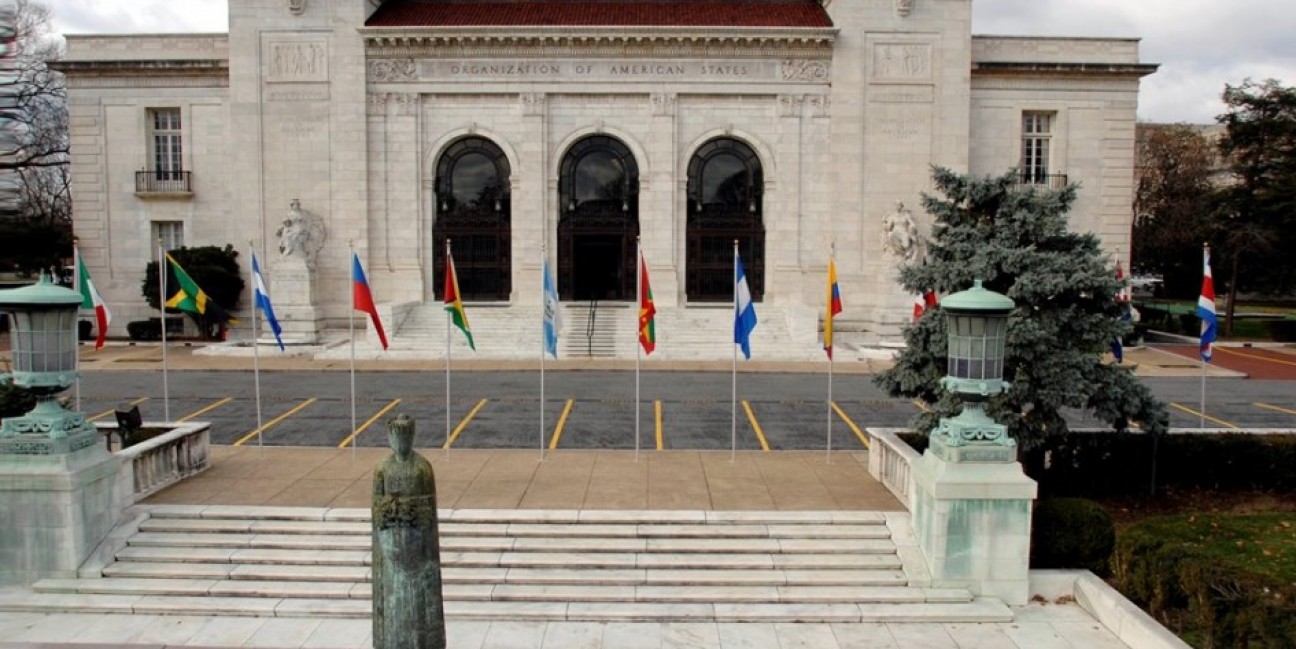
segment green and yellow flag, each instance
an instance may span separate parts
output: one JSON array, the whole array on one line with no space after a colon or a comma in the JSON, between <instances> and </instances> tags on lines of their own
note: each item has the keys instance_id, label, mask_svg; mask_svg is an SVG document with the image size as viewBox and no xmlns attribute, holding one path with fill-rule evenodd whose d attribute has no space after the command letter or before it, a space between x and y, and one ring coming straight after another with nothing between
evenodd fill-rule
<instances>
[{"instance_id":1,"label":"green and yellow flag","mask_svg":"<svg viewBox=\"0 0 1296 649\"><path fill-rule=\"evenodd\" d=\"M227 321L237 323L235 319L229 316L215 301L210 299L206 294L169 253L164 254L170 270L165 286L169 295L164 303L165 307L200 315L209 321L223 323Z\"/></svg>"},{"instance_id":2,"label":"green and yellow flag","mask_svg":"<svg viewBox=\"0 0 1296 649\"><path fill-rule=\"evenodd\" d=\"M460 298L456 274L453 260L447 243L445 262L445 276L443 296L445 309L449 315L452 323L462 331L466 338L469 347L475 351L475 346L467 316Z\"/></svg>"}]
</instances>

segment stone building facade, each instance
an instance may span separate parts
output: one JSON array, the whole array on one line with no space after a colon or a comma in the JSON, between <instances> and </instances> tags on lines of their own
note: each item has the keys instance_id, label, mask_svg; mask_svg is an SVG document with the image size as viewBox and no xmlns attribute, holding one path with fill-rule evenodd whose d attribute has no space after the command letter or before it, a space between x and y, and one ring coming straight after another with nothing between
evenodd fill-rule
<instances>
[{"instance_id":1,"label":"stone building facade","mask_svg":"<svg viewBox=\"0 0 1296 649\"><path fill-rule=\"evenodd\" d=\"M420 306L440 299L445 239L451 239L462 291L481 329L539 308L541 259L548 256L566 306L627 303L635 299L636 237L650 268L654 298L666 319L705 318L731 299L733 241L737 240L763 316L784 321L769 334L813 340L822 306L825 267L832 246L847 308L836 328L848 343L895 340L912 300L895 283L895 265L914 255L931 222L919 207L933 164L984 175L1020 167L1023 183L1081 183L1072 227L1099 233L1109 251L1127 253L1130 231L1135 117L1139 79L1156 68L1140 62L1134 39L993 37L971 35L971 0L540 0L229 0L229 34L70 36L62 68L69 82L76 231L85 260L117 317L113 328L149 315L138 288L156 244L255 246L271 281L286 263L275 237L295 201L327 234L308 272L307 308L288 318L304 337L344 326L350 314L350 251L356 250L397 332ZM910 238L889 238L897 222Z\"/></svg>"}]
</instances>

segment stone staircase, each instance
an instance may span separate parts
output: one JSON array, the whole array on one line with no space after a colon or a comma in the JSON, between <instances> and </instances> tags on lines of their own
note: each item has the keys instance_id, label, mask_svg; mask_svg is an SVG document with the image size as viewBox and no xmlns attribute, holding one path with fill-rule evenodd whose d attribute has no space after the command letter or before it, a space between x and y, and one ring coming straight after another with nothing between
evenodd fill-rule
<instances>
[{"instance_id":1,"label":"stone staircase","mask_svg":"<svg viewBox=\"0 0 1296 649\"><path fill-rule=\"evenodd\" d=\"M1012 620L1012 612L996 599L973 598L967 590L923 587L923 569L907 570L891 534L897 524L907 528L907 517L877 512L757 512L534 510L442 510L440 526L446 615L451 619L563 621L863 622L887 621L1000 622ZM113 535L125 541L109 549L103 565L82 567L82 579L43 579L27 591L0 591L0 611L19 612L337 618L364 618L370 616L370 528L368 510L258 507L153 505Z\"/></svg>"},{"instance_id":2,"label":"stone staircase","mask_svg":"<svg viewBox=\"0 0 1296 649\"><path fill-rule=\"evenodd\" d=\"M637 318L637 306L627 303L602 303L593 308L588 304L569 303L563 306L564 327L559 342L559 358L633 358L635 353ZM590 316L592 311L596 313L591 324Z\"/></svg>"}]
</instances>

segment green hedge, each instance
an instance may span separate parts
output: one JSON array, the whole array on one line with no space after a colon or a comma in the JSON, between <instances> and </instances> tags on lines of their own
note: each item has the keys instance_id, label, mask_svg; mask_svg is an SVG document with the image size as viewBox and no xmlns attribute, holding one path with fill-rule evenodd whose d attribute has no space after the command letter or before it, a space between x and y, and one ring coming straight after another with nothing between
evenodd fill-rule
<instances>
[{"instance_id":1,"label":"green hedge","mask_svg":"<svg viewBox=\"0 0 1296 649\"><path fill-rule=\"evenodd\" d=\"M1217 490L1252 490L1296 493L1296 435L1200 434L1163 435L1158 443L1156 480L1158 488L1195 488ZM1151 485L1152 437L1143 434L1106 432L1102 433L1072 432L1048 437L1038 449L1022 456L1025 472L1039 483L1040 497L1074 497L1097 498L1148 494ZM921 453L926 447L927 435L907 433L900 436Z\"/></svg>"},{"instance_id":2,"label":"green hedge","mask_svg":"<svg viewBox=\"0 0 1296 649\"><path fill-rule=\"evenodd\" d=\"M1110 560L1115 542L1115 530L1112 518L1102 506L1091 500L1076 498L1054 498L1037 501L1032 518L1030 567L1036 569L1088 569L1101 577L1110 574Z\"/></svg>"},{"instance_id":3,"label":"green hedge","mask_svg":"<svg viewBox=\"0 0 1296 649\"><path fill-rule=\"evenodd\" d=\"M1293 572L1296 561L1296 516L1285 514L1232 515L1211 516L1198 514L1153 518L1121 531L1112 562L1114 582L1121 592L1195 647L1206 649L1233 647L1257 647L1290 649L1296 646L1296 581Z\"/></svg>"}]
</instances>

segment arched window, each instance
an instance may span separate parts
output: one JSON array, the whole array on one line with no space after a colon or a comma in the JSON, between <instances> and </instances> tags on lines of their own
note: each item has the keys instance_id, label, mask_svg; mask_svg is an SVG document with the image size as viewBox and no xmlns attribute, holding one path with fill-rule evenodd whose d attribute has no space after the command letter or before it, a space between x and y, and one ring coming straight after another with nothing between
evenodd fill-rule
<instances>
[{"instance_id":1,"label":"arched window","mask_svg":"<svg viewBox=\"0 0 1296 649\"><path fill-rule=\"evenodd\" d=\"M686 294L689 301L729 301L733 299L733 242L737 240L754 301L763 299L764 239L762 194L763 174L759 158L750 146L736 139L720 137L708 141L699 148L690 161L688 171L686 246Z\"/></svg>"},{"instance_id":2,"label":"arched window","mask_svg":"<svg viewBox=\"0 0 1296 649\"><path fill-rule=\"evenodd\" d=\"M511 288L510 241L510 166L502 150L491 141L480 137L466 137L451 144L438 159L435 189L435 218L433 228L434 298L443 300L445 239L451 239L461 297L468 300L508 300Z\"/></svg>"},{"instance_id":3,"label":"arched window","mask_svg":"<svg viewBox=\"0 0 1296 649\"><path fill-rule=\"evenodd\" d=\"M634 297L635 265L635 238L638 234L638 165L627 146L615 138L598 134L578 140L565 154L560 168L558 236L558 289L562 300L628 300Z\"/></svg>"}]
</instances>

